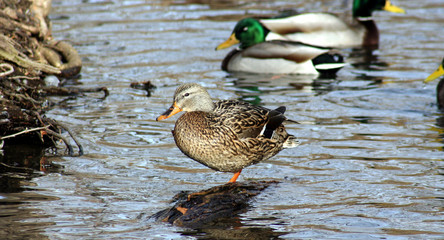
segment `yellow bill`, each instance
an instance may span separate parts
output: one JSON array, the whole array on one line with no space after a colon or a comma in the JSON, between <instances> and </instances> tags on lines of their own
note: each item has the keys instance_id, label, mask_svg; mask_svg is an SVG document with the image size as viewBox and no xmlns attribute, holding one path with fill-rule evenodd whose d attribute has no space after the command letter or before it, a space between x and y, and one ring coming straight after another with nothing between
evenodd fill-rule
<instances>
[{"instance_id":1,"label":"yellow bill","mask_svg":"<svg viewBox=\"0 0 444 240\"><path fill-rule=\"evenodd\" d=\"M231 46L239 43L239 41L236 37L234 33L233 33L227 40L216 47L216 50L219 50L227 48Z\"/></svg>"},{"instance_id":2,"label":"yellow bill","mask_svg":"<svg viewBox=\"0 0 444 240\"><path fill-rule=\"evenodd\" d=\"M405 10L396 6L392 5L390 1L388 0L387 0L385 5L383 9L383 10L396 13L405 13Z\"/></svg>"},{"instance_id":3,"label":"yellow bill","mask_svg":"<svg viewBox=\"0 0 444 240\"><path fill-rule=\"evenodd\" d=\"M429 82L443 75L444 75L444 70L443 65L440 65L436 71L434 72L424 80L425 83Z\"/></svg>"}]
</instances>

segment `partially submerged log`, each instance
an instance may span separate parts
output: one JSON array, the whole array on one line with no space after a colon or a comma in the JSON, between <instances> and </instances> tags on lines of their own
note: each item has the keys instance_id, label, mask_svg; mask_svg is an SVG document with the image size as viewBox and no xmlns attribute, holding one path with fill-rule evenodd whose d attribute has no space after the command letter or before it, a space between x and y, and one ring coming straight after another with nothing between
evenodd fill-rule
<instances>
[{"instance_id":1,"label":"partially submerged log","mask_svg":"<svg viewBox=\"0 0 444 240\"><path fill-rule=\"evenodd\" d=\"M173 207L161 211L150 217L158 221L168 222L177 226L192 228L202 228L210 226L222 218L231 218L244 211L249 207L249 203L252 198L256 196L269 186L278 183L275 181L262 181L258 182L236 182L218 186L202 191L191 193L183 192L176 195L173 199L176 203Z\"/></svg>"}]
</instances>

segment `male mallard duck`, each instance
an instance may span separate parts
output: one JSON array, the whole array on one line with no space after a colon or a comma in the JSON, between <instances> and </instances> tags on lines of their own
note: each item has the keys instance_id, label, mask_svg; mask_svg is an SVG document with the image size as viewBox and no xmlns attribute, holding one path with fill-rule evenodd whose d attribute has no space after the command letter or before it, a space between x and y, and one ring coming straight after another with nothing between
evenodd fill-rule
<instances>
[{"instance_id":1,"label":"male mallard duck","mask_svg":"<svg viewBox=\"0 0 444 240\"><path fill-rule=\"evenodd\" d=\"M318 46L339 48L369 46L378 46L379 42L379 34L378 29L372 17L373 11L380 10L384 10L397 13L404 13L404 10L391 4L389 0L354 0L352 10L354 22L350 25L337 16L329 13L305 13L282 18L262 19L257 20L264 29L281 35L288 40L301 42Z\"/></svg>"},{"instance_id":2,"label":"male mallard duck","mask_svg":"<svg viewBox=\"0 0 444 240\"><path fill-rule=\"evenodd\" d=\"M321 73L334 74L345 65L342 56L337 53L331 53L329 48L318 47L302 43L284 40L285 38L277 34L271 32L260 24L258 20L251 18L245 18L238 22L228 40L218 46L216 50L224 49L240 42L239 48L233 50L226 56L222 63L222 69L226 71L232 71L262 73L293 74L317 74Z\"/></svg>"},{"instance_id":3,"label":"male mallard duck","mask_svg":"<svg viewBox=\"0 0 444 240\"><path fill-rule=\"evenodd\" d=\"M442 78L438 84L437 87L437 100L438 106L440 109L444 109L444 78ZM434 72L424 80L425 83L429 82L443 75L444 75L444 59L443 59L437 70Z\"/></svg>"},{"instance_id":4,"label":"male mallard duck","mask_svg":"<svg viewBox=\"0 0 444 240\"><path fill-rule=\"evenodd\" d=\"M235 182L243 168L274 156L283 149L296 147L299 143L296 138L286 132L283 121L291 121L284 117L285 107L281 107L271 110L244 102L235 100L221 100L213 103L209 94L201 85L194 83L180 85L175 92L172 106L155 120L163 120L181 111L187 111L176 122L175 127L172 132L177 146L184 154L198 162L216 171L231 172L236 172L229 182Z\"/></svg>"}]
</instances>

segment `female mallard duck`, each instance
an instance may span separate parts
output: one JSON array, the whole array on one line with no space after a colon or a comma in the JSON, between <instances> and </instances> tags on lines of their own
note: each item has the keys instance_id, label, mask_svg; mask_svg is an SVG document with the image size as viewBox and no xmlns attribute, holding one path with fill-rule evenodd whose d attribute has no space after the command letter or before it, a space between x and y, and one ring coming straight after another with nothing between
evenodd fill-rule
<instances>
[{"instance_id":1,"label":"female mallard duck","mask_svg":"<svg viewBox=\"0 0 444 240\"><path fill-rule=\"evenodd\" d=\"M236 172L229 182L235 182L243 168L274 156L283 149L296 147L299 143L295 137L287 133L283 124L284 121L292 121L284 118L285 107L280 107L274 110L252 105L248 103L235 100L224 100L213 102L209 94L201 85L194 83L188 83L178 87L174 94L172 106L155 120L163 120L181 111L187 111L176 122L175 127L172 132L177 146L184 154L198 162L216 171L231 172Z\"/></svg>"},{"instance_id":2,"label":"female mallard duck","mask_svg":"<svg viewBox=\"0 0 444 240\"><path fill-rule=\"evenodd\" d=\"M226 56L222 63L222 69L226 71L261 73L294 74L334 74L345 65L342 56L337 53L331 53L329 48L324 48L296 42L284 40L285 38L277 34L271 32L255 19L251 18L245 18L238 22L228 40L218 46L216 50L224 49L240 42L239 48L233 50Z\"/></svg>"},{"instance_id":3,"label":"female mallard duck","mask_svg":"<svg viewBox=\"0 0 444 240\"><path fill-rule=\"evenodd\" d=\"M404 10L391 4L389 0L354 0L352 10L354 22L350 25L337 16L329 13L305 13L282 18L262 19L257 20L264 29L281 35L288 40L301 42L318 46L342 48L353 47L377 47L379 43L379 32L377 27L372 18L373 11L382 10L398 13L404 13Z\"/></svg>"},{"instance_id":4,"label":"female mallard duck","mask_svg":"<svg viewBox=\"0 0 444 240\"><path fill-rule=\"evenodd\" d=\"M437 87L437 101L439 109L444 109L444 78L442 78L438 84ZM443 75L444 75L444 58L437 70L424 80L425 83L429 82Z\"/></svg>"}]
</instances>

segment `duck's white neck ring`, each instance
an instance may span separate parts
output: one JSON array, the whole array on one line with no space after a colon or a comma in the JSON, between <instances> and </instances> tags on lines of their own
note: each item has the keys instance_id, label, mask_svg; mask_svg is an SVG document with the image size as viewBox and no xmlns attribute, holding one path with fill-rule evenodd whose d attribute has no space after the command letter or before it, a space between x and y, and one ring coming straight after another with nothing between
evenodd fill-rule
<instances>
[{"instance_id":1,"label":"duck's white neck ring","mask_svg":"<svg viewBox=\"0 0 444 240\"><path fill-rule=\"evenodd\" d=\"M373 17L371 16L367 17L357 17L357 20L362 21L373 21Z\"/></svg>"}]
</instances>

